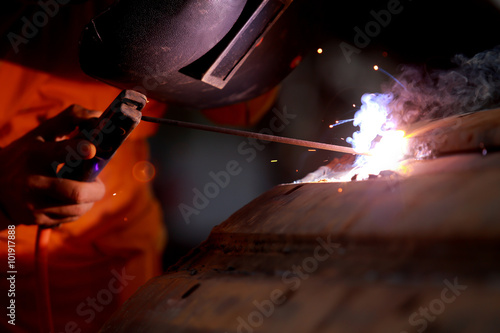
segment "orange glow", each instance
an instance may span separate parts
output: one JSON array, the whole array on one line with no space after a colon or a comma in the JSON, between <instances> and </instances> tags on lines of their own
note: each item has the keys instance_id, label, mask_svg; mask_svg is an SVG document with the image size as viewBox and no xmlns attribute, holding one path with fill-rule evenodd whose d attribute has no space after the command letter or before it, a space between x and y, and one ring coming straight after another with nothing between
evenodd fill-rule
<instances>
[{"instance_id":1,"label":"orange glow","mask_svg":"<svg viewBox=\"0 0 500 333\"><path fill-rule=\"evenodd\" d=\"M343 189L342 188L338 188L338 193L342 193L343 191Z\"/></svg>"},{"instance_id":2,"label":"orange glow","mask_svg":"<svg viewBox=\"0 0 500 333\"><path fill-rule=\"evenodd\" d=\"M323 49L322 48L318 48L317 51L318 54L322 54L323 53Z\"/></svg>"},{"instance_id":3,"label":"orange glow","mask_svg":"<svg viewBox=\"0 0 500 333\"><path fill-rule=\"evenodd\" d=\"M313 152L317 151L315 150L317 149L308 149L308 151Z\"/></svg>"},{"instance_id":4,"label":"orange glow","mask_svg":"<svg viewBox=\"0 0 500 333\"><path fill-rule=\"evenodd\" d=\"M147 182L151 181L154 177L156 172L154 165L147 161L138 161L133 167L132 171L134 178L138 181L143 182Z\"/></svg>"},{"instance_id":5,"label":"orange glow","mask_svg":"<svg viewBox=\"0 0 500 333\"><path fill-rule=\"evenodd\" d=\"M293 69L296 67L300 64L302 60L302 56L300 55L298 55L298 56L294 58L290 64L290 68Z\"/></svg>"}]
</instances>

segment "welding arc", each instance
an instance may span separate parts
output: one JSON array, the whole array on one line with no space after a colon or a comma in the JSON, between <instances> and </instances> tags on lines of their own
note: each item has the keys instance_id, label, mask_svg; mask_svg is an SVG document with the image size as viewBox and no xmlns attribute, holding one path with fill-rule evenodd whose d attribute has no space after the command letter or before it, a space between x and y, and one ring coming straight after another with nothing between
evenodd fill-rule
<instances>
[{"instance_id":1,"label":"welding arc","mask_svg":"<svg viewBox=\"0 0 500 333\"><path fill-rule=\"evenodd\" d=\"M263 141L275 142L304 147L351 154L368 155L364 153L360 153L349 147L335 145L323 143L304 140L290 138L258 133L239 130L206 125L205 125L161 118L142 116L142 121L164 124L213 132L227 134L256 139Z\"/></svg>"}]
</instances>

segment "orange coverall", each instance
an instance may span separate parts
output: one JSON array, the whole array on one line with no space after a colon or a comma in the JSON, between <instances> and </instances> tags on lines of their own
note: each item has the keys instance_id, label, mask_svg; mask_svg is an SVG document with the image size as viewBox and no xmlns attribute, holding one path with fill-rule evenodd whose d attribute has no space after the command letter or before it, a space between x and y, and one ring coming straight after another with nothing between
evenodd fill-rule
<instances>
[{"instance_id":1,"label":"orange coverall","mask_svg":"<svg viewBox=\"0 0 500 333\"><path fill-rule=\"evenodd\" d=\"M146 138L154 133L156 126L142 122L133 132L99 176L107 188L105 197L77 221L64 224L53 230L48 247L48 268L55 332L96 332L113 312L140 286L152 277L161 273L161 257L166 241L160 206L152 193L150 184L134 178L133 169L138 162L147 160L149 155ZM85 76L79 68L77 53L79 36L85 24L98 12L113 1L103 1L98 4L92 2L58 7L44 26L38 27L37 33L16 45L18 53L13 46L0 62L0 147L4 147L48 119L54 116L72 104L79 104L89 109L103 111L121 91ZM0 231L0 289L3 295L0 332L38 332L35 286L34 257L36 226L18 225L15 232L15 297L16 313L15 326L8 323L6 298L10 285L7 272L7 230ZM0 22L5 44L7 33L12 32L24 38L20 28L25 20L30 21L44 9L36 2L16 4L14 15L5 15ZM159 116L165 111L166 105L152 101L143 109L146 115Z\"/></svg>"},{"instance_id":2,"label":"orange coverall","mask_svg":"<svg viewBox=\"0 0 500 333\"><path fill-rule=\"evenodd\" d=\"M148 159L148 147L145 138L153 133L153 126L141 122L99 176L106 186L106 196L76 222L64 224L52 231L49 247L49 279L56 332L66 332L66 325L80 327L84 333L96 331L111 314L141 285L154 275L160 274L161 255L166 239L158 203L152 193L150 184L134 178L133 167L137 163ZM53 117L68 106L74 103L96 110L104 110L120 91L96 82L85 83L64 79L9 63L0 62L0 78L8 78L9 84L0 91L0 145L5 146L35 127L44 119ZM17 329L21 332L37 331L36 305L34 291L34 248L36 232L36 226L18 225L16 229L16 288L16 326L7 325L5 315L2 315L2 324L7 330ZM0 232L0 261L5 268L7 264L7 229ZM150 102L144 110L146 114L160 114L164 106L158 103ZM5 269L2 269L2 292L7 291Z\"/></svg>"}]
</instances>

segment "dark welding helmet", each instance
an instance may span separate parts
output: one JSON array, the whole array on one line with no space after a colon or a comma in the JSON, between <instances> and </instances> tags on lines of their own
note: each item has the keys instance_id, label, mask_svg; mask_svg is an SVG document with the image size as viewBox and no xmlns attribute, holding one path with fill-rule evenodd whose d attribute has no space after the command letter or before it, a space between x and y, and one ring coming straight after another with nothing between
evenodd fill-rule
<instances>
[{"instance_id":1,"label":"dark welding helmet","mask_svg":"<svg viewBox=\"0 0 500 333\"><path fill-rule=\"evenodd\" d=\"M80 61L82 69L89 75L121 89L135 89L157 100L198 108L211 108L244 101L262 94L274 87L299 63L307 49L312 36L311 21L313 11L308 0L121 0L96 17L85 27L80 44Z\"/></svg>"}]
</instances>

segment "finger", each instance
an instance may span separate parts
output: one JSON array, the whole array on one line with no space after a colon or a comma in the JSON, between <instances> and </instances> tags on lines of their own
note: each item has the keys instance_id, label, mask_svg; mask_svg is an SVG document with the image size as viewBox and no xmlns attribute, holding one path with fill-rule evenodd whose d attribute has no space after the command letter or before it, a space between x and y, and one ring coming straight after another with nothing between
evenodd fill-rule
<instances>
[{"instance_id":1,"label":"finger","mask_svg":"<svg viewBox=\"0 0 500 333\"><path fill-rule=\"evenodd\" d=\"M60 217L58 216L49 216L45 214L41 213L35 216L35 224L42 226L49 227L55 227L61 224L66 223L73 222L79 219L81 217L79 216Z\"/></svg>"},{"instance_id":2,"label":"finger","mask_svg":"<svg viewBox=\"0 0 500 333\"><path fill-rule=\"evenodd\" d=\"M46 167L53 171L61 163L71 164L72 167L77 167L81 162L81 161L90 159L94 157L96 153L96 147L90 142L86 140L78 138L54 142L43 142L37 143L32 155L30 157L30 162L41 166L49 166L50 168Z\"/></svg>"},{"instance_id":3,"label":"finger","mask_svg":"<svg viewBox=\"0 0 500 333\"><path fill-rule=\"evenodd\" d=\"M36 210L34 214L41 216L43 215L52 221L62 223L61 221L73 221L77 219L89 211L93 207L94 203L84 203L86 204L70 205L52 207Z\"/></svg>"},{"instance_id":4,"label":"finger","mask_svg":"<svg viewBox=\"0 0 500 333\"><path fill-rule=\"evenodd\" d=\"M39 136L44 138L47 141L52 141L56 138L70 133L79 125L89 119L98 117L103 113L101 112L87 109L79 105L71 105L56 116L47 120L31 132L35 137Z\"/></svg>"},{"instance_id":5,"label":"finger","mask_svg":"<svg viewBox=\"0 0 500 333\"><path fill-rule=\"evenodd\" d=\"M92 203L101 200L105 193L105 186L99 178L92 182L82 182L71 180L52 177L41 176L40 175L28 177L28 186L31 197L35 200L33 203L36 209L40 209L57 206Z\"/></svg>"}]
</instances>

